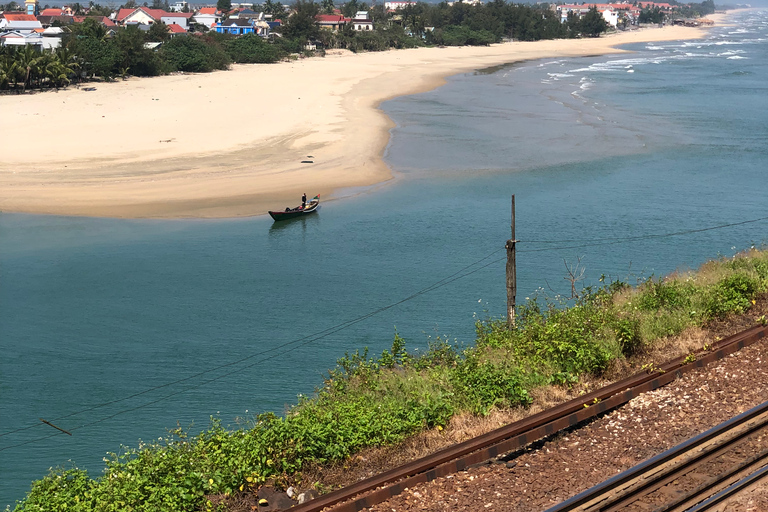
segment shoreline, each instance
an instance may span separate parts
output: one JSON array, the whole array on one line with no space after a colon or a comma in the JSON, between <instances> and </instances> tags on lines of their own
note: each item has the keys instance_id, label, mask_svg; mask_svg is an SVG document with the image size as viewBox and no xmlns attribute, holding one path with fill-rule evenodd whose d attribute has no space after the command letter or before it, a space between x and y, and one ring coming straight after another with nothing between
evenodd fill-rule
<instances>
[{"instance_id":1,"label":"shoreline","mask_svg":"<svg viewBox=\"0 0 768 512\"><path fill-rule=\"evenodd\" d=\"M224 218L253 216L295 205L303 192L327 200L343 189L371 186L394 179L392 172L382 159L394 123L379 107L385 100L431 90L443 85L450 76L479 69L539 59L627 53L616 46L633 43L704 38L708 28L668 26L661 28L646 28L590 39L503 43L485 47L422 48L358 54L330 51L328 56L270 65L235 65L231 70L197 75L181 74L97 84L95 92L77 88L29 95L0 97L5 123L16 128L0 140L4 156L0 168L0 211L10 212L124 218ZM719 24L725 13L708 17Z\"/></svg>"}]
</instances>

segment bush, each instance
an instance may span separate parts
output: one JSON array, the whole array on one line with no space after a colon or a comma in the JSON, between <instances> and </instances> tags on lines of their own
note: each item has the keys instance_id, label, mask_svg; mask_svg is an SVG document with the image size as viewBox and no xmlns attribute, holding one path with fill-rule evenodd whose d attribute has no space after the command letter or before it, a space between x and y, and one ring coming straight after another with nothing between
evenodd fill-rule
<instances>
[{"instance_id":1,"label":"bush","mask_svg":"<svg viewBox=\"0 0 768 512\"><path fill-rule=\"evenodd\" d=\"M119 72L120 52L112 40L102 41L89 37L81 39L73 40L71 48L73 53L79 56L83 61L83 72L89 75L96 75L105 78L109 78L115 75Z\"/></svg>"},{"instance_id":2,"label":"bush","mask_svg":"<svg viewBox=\"0 0 768 512\"><path fill-rule=\"evenodd\" d=\"M460 362L451 373L451 381L458 393L465 397L466 405L473 413L486 415L494 407L505 407L526 406L530 404L532 400L523 384L523 374L520 369L506 362L495 364L489 361L481 361L476 352L468 352L464 361Z\"/></svg>"},{"instance_id":3,"label":"bush","mask_svg":"<svg viewBox=\"0 0 768 512\"><path fill-rule=\"evenodd\" d=\"M200 72L209 72L215 70L226 69L229 65L229 57L217 43L207 43L194 36L174 37L161 47L161 55L167 66L169 71Z\"/></svg>"},{"instance_id":4,"label":"bush","mask_svg":"<svg viewBox=\"0 0 768 512\"><path fill-rule=\"evenodd\" d=\"M710 318L721 319L731 313L742 314L750 307L750 301L754 296L760 287L760 283L758 279L749 276L743 273L739 273L727 277L711 287L705 301L704 307L706 315Z\"/></svg>"},{"instance_id":5,"label":"bush","mask_svg":"<svg viewBox=\"0 0 768 512\"><path fill-rule=\"evenodd\" d=\"M229 40L225 46L228 55L232 62L239 63L272 63L277 62L280 58L280 51L277 47L264 41L261 37L255 34L249 34Z\"/></svg>"},{"instance_id":6,"label":"bush","mask_svg":"<svg viewBox=\"0 0 768 512\"><path fill-rule=\"evenodd\" d=\"M639 297L636 302L639 309L647 311L655 311L663 308L666 309L689 308L691 304L691 298L695 290L693 283L673 280L664 283L661 279L655 281L650 277L640 288L641 292Z\"/></svg>"}]
</instances>

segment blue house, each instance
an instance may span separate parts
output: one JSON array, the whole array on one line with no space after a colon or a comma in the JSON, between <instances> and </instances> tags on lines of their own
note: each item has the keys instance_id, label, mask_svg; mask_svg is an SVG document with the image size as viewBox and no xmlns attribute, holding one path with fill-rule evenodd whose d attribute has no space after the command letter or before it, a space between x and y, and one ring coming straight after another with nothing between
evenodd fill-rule
<instances>
[{"instance_id":1,"label":"blue house","mask_svg":"<svg viewBox=\"0 0 768 512\"><path fill-rule=\"evenodd\" d=\"M243 35L257 32L256 31L253 19L241 19L228 19L222 22L216 23L216 33L226 33L236 35Z\"/></svg>"}]
</instances>

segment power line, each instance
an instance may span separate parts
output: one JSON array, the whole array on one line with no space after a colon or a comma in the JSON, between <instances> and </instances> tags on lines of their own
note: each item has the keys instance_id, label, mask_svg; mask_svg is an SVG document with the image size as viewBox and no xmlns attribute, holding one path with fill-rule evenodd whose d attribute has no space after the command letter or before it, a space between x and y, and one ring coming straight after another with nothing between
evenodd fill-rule
<instances>
[{"instance_id":1,"label":"power line","mask_svg":"<svg viewBox=\"0 0 768 512\"><path fill-rule=\"evenodd\" d=\"M56 418L50 421L58 421L128 400L161 389L185 382L222 369L231 367L257 357L290 347L295 349L320 340L387 310L477 272L506 259L506 257L499 258L468 272L463 273L504 249L500 248L444 278L404 298L353 319L335 325L323 330L209 369L175 381L152 387L137 393L99 404ZM517 243L549 243L590 242L577 245L521 250L517 252L526 253L552 251L568 249L611 245L651 239L657 239L703 232L768 220L768 216L755 219L697 229L666 233L617 238L571 239L555 240L518 240ZM247 365L148 402L115 413L97 420L68 429L73 431L109 420L119 415L134 411L157 403L194 389L198 388L283 355L286 351L281 351ZM41 423L37 423L0 433L0 437L39 427ZM51 438L57 434L52 434L47 436L1 448L0 451Z\"/></svg>"},{"instance_id":2,"label":"power line","mask_svg":"<svg viewBox=\"0 0 768 512\"><path fill-rule=\"evenodd\" d=\"M499 248L450 275L400 300L356 318L314 333L250 355L234 361L220 365L184 378L149 388L127 396L92 406L78 411L54 418L50 421L58 421L128 400L161 389L185 382L212 372L237 365L253 358L295 345L297 348L319 340L403 303L471 274L496 262L497 260L464 275L459 275L470 268L486 260L503 249ZM120 411L112 415L90 423L71 428L70 431L105 421L118 415L152 405L166 399L210 383L284 354L286 352L280 352L271 356L263 358L252 364L184 389L124 411ZM0 433L1 437L38 427L42 424L36 423L9 431ZM23 443L1 448L0 451L30 443L36 440L32 440ZM37 439L44 440L58 434L54 434Z\"/></svg>"},{"instance_id":3,"label":"power line","mask_svg":"<svg viewBox=\"0 0 768 512\"><path fill-rule=\"evenodd\" d=\"M579 239L545 240L522 240L517 242L538 243L561 243L584 242L601 242L606 241L612 243L620 243L632 241L670 237L703 232L731 227L768 220L768 216L739 222L725 224L704 228L660 234L641 235L637 236L617 238L616 237L587 239L583 238ZM539 249L535 251L550 250L548 249ZM535 252L532 249L526 252ZM598 245L605 245L603 244L595 244Z\"/></svg>"}]
</instances>

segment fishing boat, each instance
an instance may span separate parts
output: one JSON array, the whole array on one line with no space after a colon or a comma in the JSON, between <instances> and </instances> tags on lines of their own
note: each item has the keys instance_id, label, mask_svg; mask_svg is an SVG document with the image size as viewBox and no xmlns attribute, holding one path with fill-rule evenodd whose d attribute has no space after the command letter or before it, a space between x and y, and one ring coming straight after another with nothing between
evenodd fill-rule
<instances>
[{"instance_id":1,"label":"fishing boat","mask_svg":"<svg viewBox=\"0 0 768 512\"><path fill-rule=\"evenodd\" d=\"M287 220L315 213L319 208L319 195L310 200L305 206L298 206L294 208L287 208L283 211L269 211L270 216L276 221L280 221Z\"/></svg>"}]
</instances>

